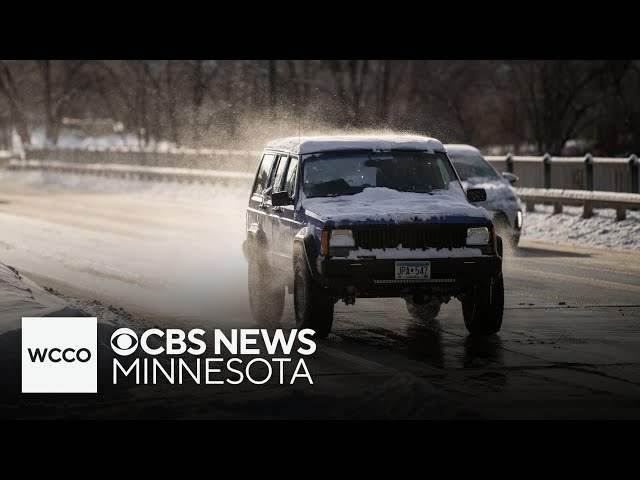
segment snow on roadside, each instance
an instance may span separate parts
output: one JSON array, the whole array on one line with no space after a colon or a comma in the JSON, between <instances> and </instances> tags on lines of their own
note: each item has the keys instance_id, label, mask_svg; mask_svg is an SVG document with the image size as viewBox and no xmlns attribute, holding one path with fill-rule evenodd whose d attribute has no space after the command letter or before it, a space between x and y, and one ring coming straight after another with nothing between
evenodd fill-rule
<instances>
[{"instance_id":1,"label":"snow on roadside","mask_svg":"<svg viewBox=\"0 0 640 480\"><path fill-rule=\"evenodd\" d=\"M65 309L65 304L62 300L46 291L40 286L21 275L18 271L11 267L0 263L0 333L21 328L21 317L26 316L45 316Z\"/></svg>"},{"instance_id":2,"label":"snow on roadside","mask_svg":"<svg viewBox=\"0 0 640 480\"><path fill-rule=\"evenodd\" d=\"M56 148L73 148L77 149L102 148L139 147L139 140L136 134L129 133L94 135L86 135L78 134L64 128L59 137ZM30 143L32 148L45 148L49 146L46 137L45 132L43 128L35 128L31 133ZM152 138L149 147L158 151L166 151L175 146L173 143L162 140L157 142ZM19 136L14 132L13 144L19 149L21 149L21 144Z\"/></svg>"},{"instance_id":3,"label":"snow on roadside","mask_svg":"<svg viewBox=\"0 0 640 480\"><path fill-rule=\"evenodd\" d=\"M70 190L103 193L115 193L138 194L153 197L175 199L204 200L215 200L239 196L248 197L251 180L247 180L246 185L237 185L221 187L217 185L194 183L186 184L174 181L154 181L101 176L88 174L78 174L41 170L25 171L0 169L0 183L21 184L39 187L51 186Z\"/></svg>"},{"instance_id":4,"label":"snow on roadside","mask_svg":"<svg viewBox=\"0 0 640 480\"><path fill-rule=\"evenodd\" d=\"M623 221L616 221L615 209L596 208L592 218L586 219L580 217L584 208L576 206L564 206L563 213L553 215L553 206L536 205L536 212L524 212L522 238L547 242L610 248L640 250L640 211L627 210L627 219Z\"/></svg>"},{"instance_id":5,"label":"snow on roadside","mask_svg":"<svg viewBox=\"0 0 640 480\"><path fill-rule=\"evenodd\" d=\"M6 332L21 329L21 318L31 316L38 317L51 316L55 317L68 316L98 316L99 322L109 324L125 323L118 320L122 319L133 320L132 316L121 310L106 307L99 302L88 302L69 297L62 297L52 290L44 288L24 276L13 267L0 263L0 336ZM113 315L108 315L110 310Z\"/></svg>"}]
</instances>

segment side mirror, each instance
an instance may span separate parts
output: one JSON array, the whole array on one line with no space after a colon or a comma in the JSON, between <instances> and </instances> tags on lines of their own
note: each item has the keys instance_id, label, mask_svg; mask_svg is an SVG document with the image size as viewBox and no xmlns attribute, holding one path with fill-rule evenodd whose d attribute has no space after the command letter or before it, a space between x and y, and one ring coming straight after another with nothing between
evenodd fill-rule
<instances>
[{"instance_id":1,"label":"side mirror","mask_svg":"<svg viewBox=\"0 0 640 480\"><path fill-rule=\"evenodd\" d=\"M469 188L467 191L467 197L469 202L474 203L483 202L487 200L486 190L482 188Z\"/></svg>"},{"instance_id":2,"label":"side mirror","mask_svg":"<svg viewBox=\"0 0 640 480\"><path fill-rule=\"evenodd\" d=\"M514 185L519 179L520 178L516 175L512 173L508 172L502 172L502 176L507 180L508 180L511 185Z\"/></svg>"},{"instance_id":3,"label":"side mirror","mask_svg":"<svg viewBox=\"0 0 640 480\"><path fill-rule=\"evenodd\" d=\"M276 192L271 195L271 203L273 207L276 207L288 205L292 205L294 200L290 197L288 192L284 191L279 191L281 192Z\"/></svg>"}]
</instances>

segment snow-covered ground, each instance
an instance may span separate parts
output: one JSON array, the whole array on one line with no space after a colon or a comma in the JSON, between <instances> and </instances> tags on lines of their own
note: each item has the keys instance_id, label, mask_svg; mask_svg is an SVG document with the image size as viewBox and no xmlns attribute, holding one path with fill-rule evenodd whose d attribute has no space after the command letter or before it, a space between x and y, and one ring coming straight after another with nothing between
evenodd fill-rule
<instances>
[{"instance_id":1,"label":"snow-covered ground","mask_svg":"<svg viewBox=\"0 0 640 480\"><path fill-rule=\"evenodd\" d=\"M64 190L103 193L121 193L141 195L162 199L175 200L221 200L240 197L248 199L250 185L254 178L246 179L247 186L228 186L223 189L215 188L211 185L198 183L185 184L173 181L154 181L100 176L96 175L68 173L42 170L24 171L0 169L0 182L19 184L37 187L55 187Z\"/></svg>"},{"instance_id":2,"label":"snow-covered ground","mask_svg":"<svg viewBox=\"0 0 640 480\"><path fill-rule=\"evenodd\" d=\"M98 149L107 148L130 147L140 147L137 135L130 133L114 134L107 134L95 136L82 136L67 130L63 129L59 137L56 148L70 148L81 149L94 148ZM30 143L32 148L41 148L50 147L47 142L44 130L43 128L35 128L31 133ZM153 138L147 148L159 151L167 151L175 146L175 144L162 140L156 142ZM13 139L14 150L18 151L22 151L22 145L19 136L13 131Z\"/></svg>"},{"instance_id":3,"label":"snow-covered ground","mask_svg":"<svg viewBox=\"0 0 640 480\"><path fill-rule=\"evenodd\" d=\"M640 211L627 211L627 219L623 221L616 221L615 209L595 208L593 218L583 219L581 215L584 208L567 206L563 207L563 213L553 215L553 206L536 205L536 212L524 212L523 229L522 238L553 243L573 244L608 248L640 250Z\"/></svg>"}]
</instances>

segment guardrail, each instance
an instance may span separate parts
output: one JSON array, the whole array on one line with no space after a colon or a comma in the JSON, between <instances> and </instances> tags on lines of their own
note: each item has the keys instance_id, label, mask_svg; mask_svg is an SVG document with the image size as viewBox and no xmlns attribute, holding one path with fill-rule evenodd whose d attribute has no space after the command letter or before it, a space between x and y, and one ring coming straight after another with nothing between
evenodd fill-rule
<instances>
[{"instance_id":1,"label":"guardrail","mask_svg":"<svg viewBox=\"0 0 640 480\"><path fill-rule=\"evenodd\" d=\"M118 164L163 167L194 168L220 170L249 172L254 173L261 158L262 151L239 150L174 148L163 151L155 151L126 147L110 148L90 148L86 149L74 148L34 148L25 150L25 158L31 160L56 160L70 163L89 164Z\"/></svg>"},{"instance_id":2,"label":"guardrail","mask_svg":"<svg viewBox=\"0 0 640 480\"><path fill-rule=\"evenodd\" d=\"M590 153L583 157L552 157L548 154L541 157L527 156L515 156L510 154L504 157L496 156L485 156L498 170L513 173L519 177L518 186L523 187L619 192L640 193L639 176L640 162L636 154L626 158L615 158L593 157Z\"/></svg>"},{"instance_id":3,"label":"guardrail","mask_svg":"<svg viewBox=\"0 0 640 480\"><path fill-rule=\"evenodd\" d=\"M519 197L526 205L526 211L530 212L535 211L535 203L552 203L554 207L554 214L561 213L563 205L578 205L583 206L583 218L590 218L593 214L593 207L612 208L616 209L616 220L620 221L626 219L626 209L640 208L640 194L596 191L528 188L515 188Z\"/></svg>"},{"instance_id":4,"label":"guardrail","mask_svg":"<svg viewBox=\"0 0 640 480\"><path fill-rule=\"evenodd\" d=\"M194 182L224 184L246 184L253 179L255 175L245 172L175 167L163 167L117 164L105 164L97 163L85 164L52 160L21 160L11 159L6 167L10 170L42 170L69 173L102 175L102 176L138 179L186 182Z\"/></svg>"},{"instance_id":5,"label":"guardrail","mask_svg":"<svg viewBox=\"0 0 640 480\"><path fill-rule=\"evenodd\" d=\"M639 175L640 163L636 154L626 158L614 158L594 157L589 154L583 157L515 156L510 154L505 156L489 156L485 157L499 170L514 173L520 178L518 186L522 187L640 193ZM45 148L29 149L24 153L28 160L56 160L65 162L85 164L116 164L206 169L249 172L254 174L262 152L247 150L198 149L169 149L165 151L153 151L126 147L81 149L57 148L51 149Z\"/></svg>"}]
</instances>

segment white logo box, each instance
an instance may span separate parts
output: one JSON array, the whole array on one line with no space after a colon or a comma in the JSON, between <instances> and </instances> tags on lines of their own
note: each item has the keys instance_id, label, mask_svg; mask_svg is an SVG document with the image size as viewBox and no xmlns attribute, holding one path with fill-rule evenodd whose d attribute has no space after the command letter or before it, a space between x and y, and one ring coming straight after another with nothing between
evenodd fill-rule
<instances>
[{"instance_id":1,"label":"white logo box","mask_svg":"<svg viewBox=\"0 0 640 480\"><path fill-rule=\"evenodd\" d=\"M22 393L97 393L97 317L22 317ZM32 358L37 348L40 354L34 362Z\"/></svg>"}]
</instances>

